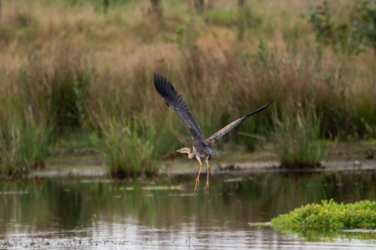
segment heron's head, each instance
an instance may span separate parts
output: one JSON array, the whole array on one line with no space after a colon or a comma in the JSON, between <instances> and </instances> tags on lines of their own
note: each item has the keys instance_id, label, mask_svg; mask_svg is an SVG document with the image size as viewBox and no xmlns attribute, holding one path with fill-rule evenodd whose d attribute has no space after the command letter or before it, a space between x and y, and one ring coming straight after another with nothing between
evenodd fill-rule
<instances>
[{"instance_id":1,"label":"heron's head","mask_svg":"<svg viewBox=\"0 0 376 250\"><path fill-rule=\"evenodd\" d=\"M186 147L184 147L180 149L175 152L184 153L190 154L191 152L192 151L188 148Z\"/></svg>"}]
</instances>

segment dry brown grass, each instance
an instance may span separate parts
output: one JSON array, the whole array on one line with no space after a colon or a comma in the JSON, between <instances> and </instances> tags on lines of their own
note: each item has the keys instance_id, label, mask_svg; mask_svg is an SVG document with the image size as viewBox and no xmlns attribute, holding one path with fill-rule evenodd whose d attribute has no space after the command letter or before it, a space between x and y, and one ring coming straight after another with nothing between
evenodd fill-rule
<instances>
[{"instance_id":1,"label":"dry brown grass","mask_svg":"<svg viewBox=\"0 0 376 250\"><path fill-rule=\"evenodd\" d=\"M242 124L224 140L237 142L239 136L236 132L240 130L249 134L262 133L266 135L273 129L272 115L283 116L281 110L292 106L304 108L308 105L314 105L316 113L322 123L321 128L327 138L339 138L375 136L376 116L376 69L375 58L372 53L364 53L356 57L336 54L329 49L318 47L308 24L299 15L308 9L308 1L249 1L248 5L263 17L261 26L247 29L241 42L237 38L237 26L221 27L205 24L205 14L197 16L188 4L163 4L163 18L158 20L148 14L148 1L120 5L111 8L105 17L94 5L88 3L81 6L71 6L60 1L3 1L3 15L0 28L0 91L18 98L22 96L24 102L20 103L20 111L30 108L41 117L48 118L50 125L60 129L72 126L99 130L105 119L114 119L118 121L150 120L157 131L164 131L162 135L168 143L158 140L158 152L165 157L172 150L171 145L176 137L183 143L189 145L190 139L181 123L165 106L153 87L152 74L156 72L168 78L185 98L207 137L231 121L275 99L275 103L267 110ZM237 1L216 1L213 8L232 9ZM242 140L246 145L253 146L255 141L249 138ZM338 9L346 9L347 1L340 1ZM4 105L1 112L7 111Z\"/></svg>"}]
</instances>

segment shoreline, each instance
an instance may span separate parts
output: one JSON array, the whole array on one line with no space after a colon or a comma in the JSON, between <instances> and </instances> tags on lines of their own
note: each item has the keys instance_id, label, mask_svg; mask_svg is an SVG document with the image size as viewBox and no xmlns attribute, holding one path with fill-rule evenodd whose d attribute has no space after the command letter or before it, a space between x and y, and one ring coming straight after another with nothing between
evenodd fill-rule
<instances>
[{"instance_id":1,"label":"shoreline","mask_svg":"<svg viewBox=\"0 0 376 250\"><path fill-rule=\"evenodd\" d=\"M222 175L226 174L235 175L240 175L250 173L314 173L336 171L376 171L376 160L368 160L360 161L360 164L356 164L352 161L334 160L330 161L324 160L321 167L302 169L290 169L278 167L279 161L249 161L221 167L217 166L211 167L210 172L211 175ZM65 177L93 177L108 178L105 166L101 165L102 166L87 166L69 167L61 169L46 169L33 172L27 175L21 176L24 178L42 178ZM179 168L178 169L172 168L167 168L163 167L156 173L155 177L165 176L188 175L195 175L199 172L199 167ZM12 177L1 176L2 179L12 179ZM206 175L206 169L203 169L201 173Z\"/></svg>"},{"instance_id":2,"label":"shoreline","mask_svg":"<svg viewBox=\"0 0 376 250\"><path fill-rule=\"evenodd\" d=\"M251 153L239 153L225 152L218 156L213 157L209 162L211 167L210 171L210 175L256 173L265 172L298 173L337 171L349 171L376 170L376 156L374 160L373 153L376 152L376 144L363 141L350 143L342 143L326 146L327 154L320 167L312 168L288 169L279 167L280 164L273 152L265 148L259 149ZM1 179L24 178L42 178L65 177L94 177L107 178L107 172L104 164L95 150L85 148L72 152L54 152L46 161L46 168L38 170L33 170L32 173L10 177L11 176L0 175ZM194 160L189 160L177 154L175 159L163 161L155 176L192 175L196 175L199 170L198 163ZM206 168L202 168L202 173L206 174Z\"/></svg>"}]
</instances>

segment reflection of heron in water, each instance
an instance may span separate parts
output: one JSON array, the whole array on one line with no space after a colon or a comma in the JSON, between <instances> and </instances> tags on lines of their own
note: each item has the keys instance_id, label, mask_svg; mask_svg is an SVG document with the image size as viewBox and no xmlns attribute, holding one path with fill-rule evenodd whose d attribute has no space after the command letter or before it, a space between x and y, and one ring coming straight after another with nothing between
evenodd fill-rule
<instances>
[{"instance_id":1,"label":"reflection of heron in water","mask_svg":"<svg viewBox=\"0 0 376 250\"><path fill-rule=\"evenodd\" d=\"M199 178L202 168L201 159L205 159L207 166L207 180L205 192L207 196L209 192L208 188L209 186L209 165L208 160L209 156L220 152L219 151L212 149L213 144L224 135L230 131L241 122L247 118L265 109L272 101L260 108L244 116L229 124L208 138L205 139L198 124L189 109L183 98L176 92L171 83L164 78L154 73L154 84L156 89L169 107L175 111L188 130L193 140L193 149L191 152L190 148L184 147L178 150L179 153L187 153L190 160L196 157L200 164L200 169L197 177L194 192L199 188Z\"/></svg>"}]
</instances>

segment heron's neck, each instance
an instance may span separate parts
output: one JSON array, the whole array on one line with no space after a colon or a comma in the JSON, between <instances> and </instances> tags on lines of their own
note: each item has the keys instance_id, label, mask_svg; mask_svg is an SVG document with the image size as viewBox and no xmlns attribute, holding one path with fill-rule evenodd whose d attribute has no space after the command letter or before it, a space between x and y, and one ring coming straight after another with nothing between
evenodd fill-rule
<instances>
[{"instance_id":1,"label":"heron's neck","mask_svg":"<svg viewBox=\"0 0 376 250\"><path fill-rule=\"evenodd\" d=\"M188 157L189 159L193 159L194 155L195 157L196 152L195 148L193 148L193 152L191 152L190 148L189 150Z\"/></svg>"}]
</instances>

